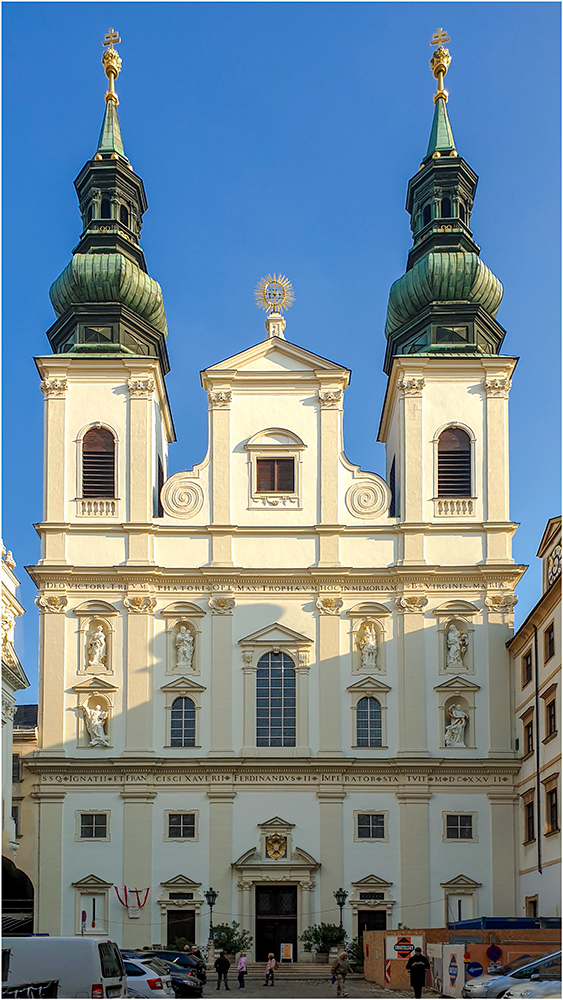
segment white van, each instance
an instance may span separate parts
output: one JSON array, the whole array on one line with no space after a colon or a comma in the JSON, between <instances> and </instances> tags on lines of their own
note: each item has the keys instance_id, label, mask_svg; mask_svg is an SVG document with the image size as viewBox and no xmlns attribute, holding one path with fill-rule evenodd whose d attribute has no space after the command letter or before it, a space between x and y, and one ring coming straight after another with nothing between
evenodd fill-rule
<instances>
[{"instance_id":1,"label":"white van","mask_svg":"<svg viewBox=\"0 0 563 1000\"><path fill-rule=\"evenodd\" d=\"M38 936L34 937L5 937L2 944L3 950L9 949L11 953L8 980L2 985L15 986L26 983L59 980L58 997L64 998L114 998L127 996L127 980L119 948L115 943L104 938L86 937L60 937Z\"/></svg>"}]
</instances>

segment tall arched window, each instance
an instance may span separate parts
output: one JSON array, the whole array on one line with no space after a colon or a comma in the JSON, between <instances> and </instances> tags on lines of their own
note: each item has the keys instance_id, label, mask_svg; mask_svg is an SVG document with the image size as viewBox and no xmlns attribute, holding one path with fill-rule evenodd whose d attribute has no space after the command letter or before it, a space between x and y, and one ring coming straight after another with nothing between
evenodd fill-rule
<instances>
[{"instance_id":1,"label":"tall arched window","mask_svg":"<svg viewBox=\"0 0 563 1000\"><path fill-rule=\"evenodd\" d=\"M371 747L382 746L382 719L381 706L378 700L372 697L362 697L357 705L356 712L356 745L359 747Z\"/></svg>"},{"instance_id":2,"label":"tall arched window","mask_svg":"<svg viewBox=\"0 0 563 1000\"><path fill-rule=\"evenodd\" d=\"M429 224L431 220L431 207L429 204L424 207L423 212L423 226Z\"/></svg>"},{"instance_id":3,"label":"tall arched window","mask_svg":"<svg viewBox=\"0 0 563 1000\"><path fill-rule=\"evenodd\" d=\"M451 201L449 197L446 197L441 200L441 218L450 218L452 214L451 209Z\"/></svg>"},{"instance_id":4,"label":"tall arched window","mask_svg":"<svg viewBox=\"0 0 563 1000\"><path fill-rule=\"evenodd\" d=\"M120 222L125 225L129 227L129 214L128 210L125 206L121 205L120 208Z\"/></svg>"},{"instance_id":5,"label":"tall arched window","mask_svg":"<svg viewBox=\"0 0 563 1000\"><path fill-rule=\"evenodd\" d=\"M258 662L257 675L257 701L256 746L261 747L296 747L296 690L295 669L293 660L282 651L266 653Z\"/></svg>"},{"instance_id":6,"label":"tall arched window","mask_svg":"<svg viewBox=\"0 0 563 1000\"><path fill-rule=\"evenodd\" d=\"M101 212L100 214L102 219L107 219L111 218L111 208L109 199L102 199L101 204Z\"/></svg>"},{"instance_id":7,"label":"tall arched window","mask_svg":"<svg viewBox=\"0 0 563 1000\"><path fill-rule=\"evenodd\" d=\"M109 430L102 428L92 428L84 436L82 444L82 497L86 498L91 497L115 497L115 443L113 435Z\"/></svg>"},{"instance_id":8,"label":"tall arched window","mask_svg":"<svg viewBox=\"0 0 563 1000\"><path fill-rule=\"evenodd\" d=\"M472 496L471 481L471 442L468 434L463 429L451 427L443 431L438 440L438 496L444 497L467 496Z\"/></svg>"},{"instance_id":9,"label":"tall arched window","mask_svg":"<svg viewBox=\"0 0 563 1000\"><path fill-rule=\"evenodd\" d=\"M465 223L466 216L465 212L465 208L463 204L460 201L459 206L459 217L461 221L461 222Z\"/></svg>"},{"instance_id":10,"label":"tall arched window","mask_svg":"<svg viewBox=\"0 0 563 1000\"><path fill-rule=\"evenodd\" d=\"M180 746L184 747L195 746L195 705L192 699L185 697L178 697L173 702L171 708L171 735L170 742L171 746Z\"/></svg>"}]
</instances>

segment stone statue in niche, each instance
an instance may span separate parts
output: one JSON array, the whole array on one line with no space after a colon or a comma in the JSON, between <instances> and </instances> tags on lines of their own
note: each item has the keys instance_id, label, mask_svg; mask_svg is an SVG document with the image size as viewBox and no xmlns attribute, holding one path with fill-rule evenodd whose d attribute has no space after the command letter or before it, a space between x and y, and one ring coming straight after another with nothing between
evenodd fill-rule
<instances>
[{"instance_id":1,"label":"stone statue in niche","mask_svg":"<svg viewBox=\"0 0 563 1000\"><path fill-rule=\"evenodd\" d=\"M194 639L192 633L185 625L181 625L178 632L175 640L176 654L176 662L177 666L186 667L191 668L193 659L194 647Z\"/></svg>"},{"instance_id":2,"label":"stone statue in niche","mask_svg":"<svg viewBox=\"0 0 563 1000\"><path fill-rule=\"evenodd\" d=\"M446 643L447 649L446 664L448 668L459 669L463 667L463 658L468 646L468 638L467 634L459 630L453 621L446 629Z\"/></svg>"},{"instance_id":3,"label":"stone statue in niche","mask_svg":"<svg viewBox=\"0 0 563 1000\"><path fill-rule=\"evenodd\" d=\"M460 704L447 709L447 714L451 721L445 731L445 744L447 747L466 746L464 739L464 732L469 720L468 716L462 709Z\"/></svg>"},{"instance_id":4,"label":"stone statue in niche","mask_svg":"<svg viewBox=\"0 0 563 1000\"><path fill-rule=\"evenodd\" d=\"M109 738L105 731L105 722L107 721L109 713L102 710L101 705L96 705L93 709L84 704L81 704L81 708L84 714L85 725L90 739L90 747L100 746L109 747Z\"/></svg>"},{"instance_id":5,"label":"stone statue in niche","mask_svg":"<svg viewBox=\"0 0 563 1000\"><path fill-rule=\"evenodd\" d=\"M88 641L88 664L90 667L95 666L103 666L106 664L107 652L106 639L103 628L100 624L93 629Z\"/></svg>"},{"instance_id":6,"label":"stone statue in niche","mask_svg":"<svg viewBox=\"0 0 563 1000\"><path fill-rule=\"evenodd\" d=\"M358 640L358 644L361 654L361 663L363 669L372 670L376 668L377 664L377 632L375 627L372 623L368 623L365 627L361 635Z\"/></svg>"}]
</instances>

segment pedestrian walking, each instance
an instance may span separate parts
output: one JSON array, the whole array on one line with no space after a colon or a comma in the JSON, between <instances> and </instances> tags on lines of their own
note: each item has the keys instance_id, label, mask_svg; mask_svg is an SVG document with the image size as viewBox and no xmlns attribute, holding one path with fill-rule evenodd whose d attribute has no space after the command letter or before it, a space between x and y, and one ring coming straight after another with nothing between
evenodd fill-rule
<instances>
[{"instance_id":1,"label":"pedestrian walking","mask_svg":"<svg viewBox=\"0 0 563 1000\"><path fill-rule=\"evenodd\" d=\"M265 971L265 986L274 986L274 971L277 967L277 963L275 957L273 953L269 953Z\"/></svg>"},{"instance_id":2,"label":"pedestrian walking","mask_svg":"<svg viewBox=\"0 0 563 1000\"><path fill-rule=\"evenodd\" d=\"M191 954L196 958L201 961L203 961L203 957L200 950L198 946L192 945L191 948ZM187 947L184 949L187 950Z\"/></svg>"},{"instance_id":3,"label":"pedestrian walking","mask_svg":"<svg viewBox=\"0 0 563 1000\"><path fill-rule=\"evenodd\" d=\"M244 990L245 988L245 976L247 973L247 964L246 953L242 952L241 951L237 968L238 976L239 989Z\"/></svg>"},{"instance_id":4,"label":"pedestrian walking","mask_svg":"<svg viewBox=\"0 0 563 1000\"><path fill-rule=\"evenodd\" d=\"M415 998L421 998L426 979L426 973L430 968L430 964L428 958L422 954L421 947L416 947L413 952L406 965L406 969L410 974L411 986L413 989Z\"/></svg>"},{"instance_id":5,"label":"pedestrian walking","mask_svg":"<svg viewBox=\"0 0 563 1000\"><path fill-rule=\"evenodd\" d=\"M345 986L346 978L350 970L346 951L343 951L331 967L331 972L336 982L336 996L348 997L348 993L345 990Z\"/></svg>"},{"instance_id":6,"label":"pedestrian walking","mask_svg":"<svg viewBox=\"0 0 563 1000\"><path fill-rule=\"evenodd\" d=\"M223 980L225 985L225 989L229 990L227 978L228 969L230 968L230 963L225 955L224 951L221 951L218 958L215 960L214 967L217 973L217 985L216 989L220 991L221 981Z\"/></svg>"}]
</instances>

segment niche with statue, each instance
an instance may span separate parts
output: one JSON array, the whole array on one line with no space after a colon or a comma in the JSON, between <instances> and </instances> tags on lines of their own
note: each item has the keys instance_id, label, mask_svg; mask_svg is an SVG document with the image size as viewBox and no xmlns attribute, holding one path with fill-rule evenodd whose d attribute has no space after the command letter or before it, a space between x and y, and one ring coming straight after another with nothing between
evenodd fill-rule
<instances>
[{"instance_id":1,"label":"niche with statue","mask_svg":"<svg viewBox=\"0 0 563 1000\"><path fill-rule=\"evenodd\" d=\"M434 613L438 620L437 636L438 640L438 669L440 673L457 674L467 674L474 673L474 635L475 629L474 618L480 614L479 609L469 602L461 601L452 601L437 609Z\"/></svg>"},{"instance_id":2,"label":"niche with statue","mask_svg":"<svg viewBox=\"0 0 563 1000\"><path fill-rule=\"evenodd\" d=\"M347 614L353 620L350 631L351 641L352 673L377 674L382 674L386 673L385 662L385 651L386 621L390 616L390 611L383 606L372 602L365 602L351 609Z\"/></svg>"},{"instance_id":3,"label":"niche with statue","mask_svg":"<svg viewBox=\"0 0 563 1000\"><path fill-rule=\"evenodd\" d=\"M196 605L188 602L176 602L163 610L161 614L166 622L165 636L166 644L166 673L195 674L200 674L200 649L201 631L198 620L204 618L205 612Z\"/></svg>"},{"instance_id":4,"label":"niche with statue","mask_svg":"<svg viewBox=\"0 0 563 1000\"><path fill-rule=\"evenodd\" d=\"M454 750L475 747L475 694L480 690L479 686L463 676L456 676L435 687L439 697L439 709L440 721L439 726L440 738L439 747Z\"/></svg>"},{"instance_id":5,"label":"niche with statue","mask_svg":"<svg viewBox=\"0 0 563 1000\"><path fill-rule=\"evenodd\" d=\"M112 731L112 718L115 694L118 688L101 678L82 681L73 687L78 697L76 710L77 722L77 746L82 747L103 749L113 746Z\"/></svg>"},{"instance_id":6,"label":"niche with statue","mask_svg":"<svg viewBox=\"0 0 563 1000\"><path fill-rule=\"evenodd\" d=\"M114 673L113 658L113 652L116 622L120 613L111 605L102 601L89 601L74 609L74 614L79 618L78 637L79 646L78 653L78 673L101 674L110 674Z\"/></svg>"}]
</instances>

